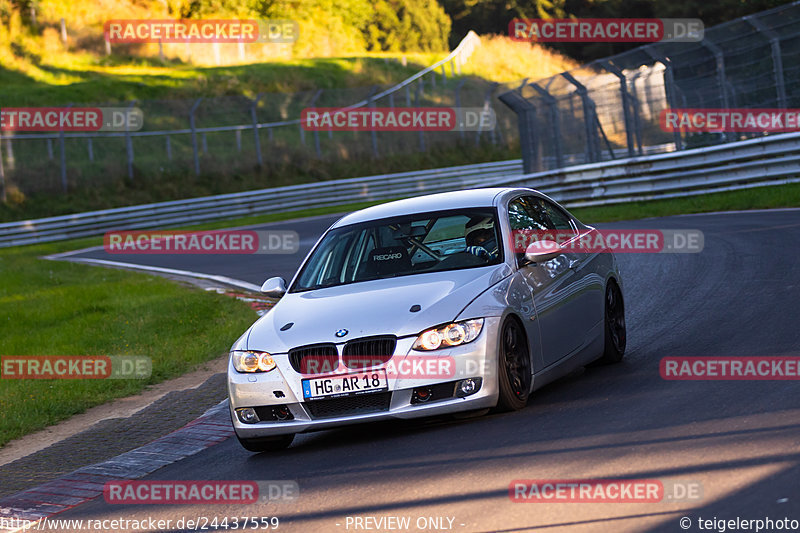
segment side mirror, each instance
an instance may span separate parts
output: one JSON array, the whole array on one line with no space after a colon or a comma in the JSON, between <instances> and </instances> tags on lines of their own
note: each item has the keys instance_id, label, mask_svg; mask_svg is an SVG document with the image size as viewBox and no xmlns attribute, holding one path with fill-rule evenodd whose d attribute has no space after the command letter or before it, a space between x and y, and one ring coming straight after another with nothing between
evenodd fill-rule
<instances>
[{"instance_id":1,"label":"side mirror","mask_svg":"<svg viewBox=\"0 0 800 533\"><path fill-rule=\"evenodd\" d=\"M523 264L546 262L557 257L563 253L561 246L557 242L548 240L534 241L526 248Z\"/></svg>"},{"instance_id":2,"label":"side mirror","mask_svg":"<svg viewBox=\"0 0 800 533\"><path fill-rule=\"evenodd\" d=\"M281 298L287 291L285 280L281 277L273 277L266 280L261 287L261 292L265 294L266 296L274 298Z\"/></svg>"}]
</instances>

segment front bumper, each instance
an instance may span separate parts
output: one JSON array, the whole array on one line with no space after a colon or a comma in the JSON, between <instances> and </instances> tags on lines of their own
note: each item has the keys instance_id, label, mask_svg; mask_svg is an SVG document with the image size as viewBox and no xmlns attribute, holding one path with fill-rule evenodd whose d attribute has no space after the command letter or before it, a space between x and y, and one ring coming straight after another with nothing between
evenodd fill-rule
<instances>
[{"instance_id":1,"label":"front bumper","mask_svg":"<svg viewBox=\"0 0 800 533\"><path fill-rule=\"evenodd\" d=\"M487 317L479 338L464 346L430 352L411 352L414 337L398 339L393 361L397 368L399 362L410 357L452 358L453 370L446 376L429 377L423 376L389 376L387 393L371 393L391 395L387 405L376 411L356 414L314 416L309 404L313 402L330 402L334 400L303 400L302 379L307 378L290 367L288 355L272 354L278 367L271 372L246 374L237 372L229 361L228 378L229 403L235 432L241 438L255 438L314 431L352 424L383 420L417 418L454 413L496 406L498 396L497 367L497 335L500 317ZM458 381L467 378L482 378L479 391L466 397L432 398L429 402L412 404L412 391L417 388ZM294 418L287 420L268 420L255 423L242 423L234 411L247 407L259 408L286 405ZM372 368L385 368L388 364Z\"/></svg>"}]
</instances>

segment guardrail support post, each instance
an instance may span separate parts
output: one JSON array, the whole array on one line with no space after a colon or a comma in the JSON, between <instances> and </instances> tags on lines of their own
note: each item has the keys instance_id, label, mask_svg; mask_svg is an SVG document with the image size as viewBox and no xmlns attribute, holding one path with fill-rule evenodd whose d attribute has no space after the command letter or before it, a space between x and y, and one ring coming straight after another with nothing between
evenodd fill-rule
<instances>
[{"instance_id":1,"label":"guardrail support post","mask_svg":"<svg viewBox=\"0 0 800 533\"><path fill-rule=\"evenodd\" d=\"M48 157L49 160L53 160L54 158L53 146L52 139L48 137L46 140L48 142L46 142Z\"/></svg>"},{"instance_id":2,"label":"guardrail support post","mask_svg":"<svg viewBox=\"0 0 800 533\"><path fill-rule=\"evenodd\" d=\"M172 160L172 156L171 141L170 136L166 135L166 152L168 160L170 161Z\"/></svg>"},{"instance_id":3,"label":"guardrail support post","mask_svg":"<svg viewBox=\"0 0 800 533\"><path fill-rule=\"evenodd\" d=\"M94 162L93 142L91 137L87 138L87 144L88 154L90 162Z\"/></svg>"},{"instance_id":4,"label":"guardrail support post","mask_svg":"<svg viewBox=\"0 0 800 533\"><path fill-rule=\"evenodd\" d=\"M252 122L257 163L259 167L263 166L263 163L261 151L260 137L259 132L257 116L257 108L259 101L263 95L263 93L259 93L253 101L250 109ZM271 140L271 127L269 130Z\"/></svg>"},{"instance_id":5,"label":"guardrail support post","mask_svg":"<svg viewBox=\"0 0 800 533\"><path fill-rule=\"evenodd\" d=\"M195 175L199 176L200 172L200 168L198 150L197 136L195 120L195 112L204 98L200 97L194 103L190 111L190 123L192 142Z\"/></svg>"},{"instance_id":6,"label":"guardrail support post","mask_svg":"<svg viewBox=\"0 0 800 533\"><path fill-rule=\"evenodd\" d=\"M773 71L776 87L778 107L781 109L786 109L787 103L783 71L783 67L780 41L778 35L757 18L750 15L744 17L744 21L750 24L769 39L773 64Z\"/></svg>"},{"instance_id":7,"label":"guardrail support post","mask_svg":"<svg viewBox=\"0 0 800 533\"><path fill-rule=\"evenodd\" d=\"M518 117L518 123L523 164L523 174L529 174L541 169L541 165L536 135L537 131L536 118L536 108L515 89L499 95L499 99L516 113Z\"/></svg>"},{"instance_id":8,"label":"guardrail support post","mask_svg":"<svg viewBox=\"0 0 800 533\"><path fill-rule=\"evenodd\" d=\"M560 114L557 105L557 100L545 89L532 82L530 86L541 96L548 108L550 115L550 120L552 128L553 142L556 161L556 168L560 168L564 166L562 147L562 140L560 126Z\"/></svg>"}]
</instances>

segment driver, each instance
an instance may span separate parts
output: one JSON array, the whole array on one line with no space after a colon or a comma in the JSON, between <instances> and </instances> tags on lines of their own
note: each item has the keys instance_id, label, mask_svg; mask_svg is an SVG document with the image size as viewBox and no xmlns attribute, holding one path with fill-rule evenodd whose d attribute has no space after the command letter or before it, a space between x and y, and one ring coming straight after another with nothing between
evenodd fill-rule
<instances>
[{"instance_id":1,"label":"driver","mask_svg":"<svg viewBox=\"0 0 800 533\"><path fill-rule=\"evenodd\" d=\"M495 259L498 255L498 249L493 219L489 217L476 220L472 220L465 225L465 239L466 245L465 252L470 253L478 257L490 260Z\"/></svg>"}]
</instances>

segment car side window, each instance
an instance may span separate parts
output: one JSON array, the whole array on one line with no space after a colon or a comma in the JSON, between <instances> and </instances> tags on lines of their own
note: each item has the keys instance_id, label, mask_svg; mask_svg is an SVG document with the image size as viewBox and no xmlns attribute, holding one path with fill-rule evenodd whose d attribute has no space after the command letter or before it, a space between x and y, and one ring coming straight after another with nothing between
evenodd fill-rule
<instances>
[{"instance_id":1,"label":"car side window","mask_svg":"<svg viewBox=\"0 0 800 533\"><path fill-rule=\"evenodd\" d=\"M524 257L526 247L532 240L536 234L531 232L539 232L551 229L549 226L549 220L542 206L537 203L535 197L524 196L515 199L510 202L508 207L509 219L512 236L512 245L514 248L515 255L518 261Z\"/></svg>"},{"instance_id":2,"label":"car side window","mask_svg":"<svg viewBox=\"0 0 800 533\"><path fill-rule=\"evenodd\" d=\"M521 197L510 201L508 211L511 230L545 230L549 229L545 211L539 205L537 210L531 201L532 197Z\"/></svg>"},{"instance_id":3,"label":"car side window","mask_svg":"<svg viewBox=\"0 0 800 533\"><path fill-rule=\"evenodd\" d=\"M552 203L541 198L536 198L537 203L540 203L541 209L548 219L549 229L564 230L568 230L572 229L571 219L565 212Z\"/></svg>"}]
</instances>

